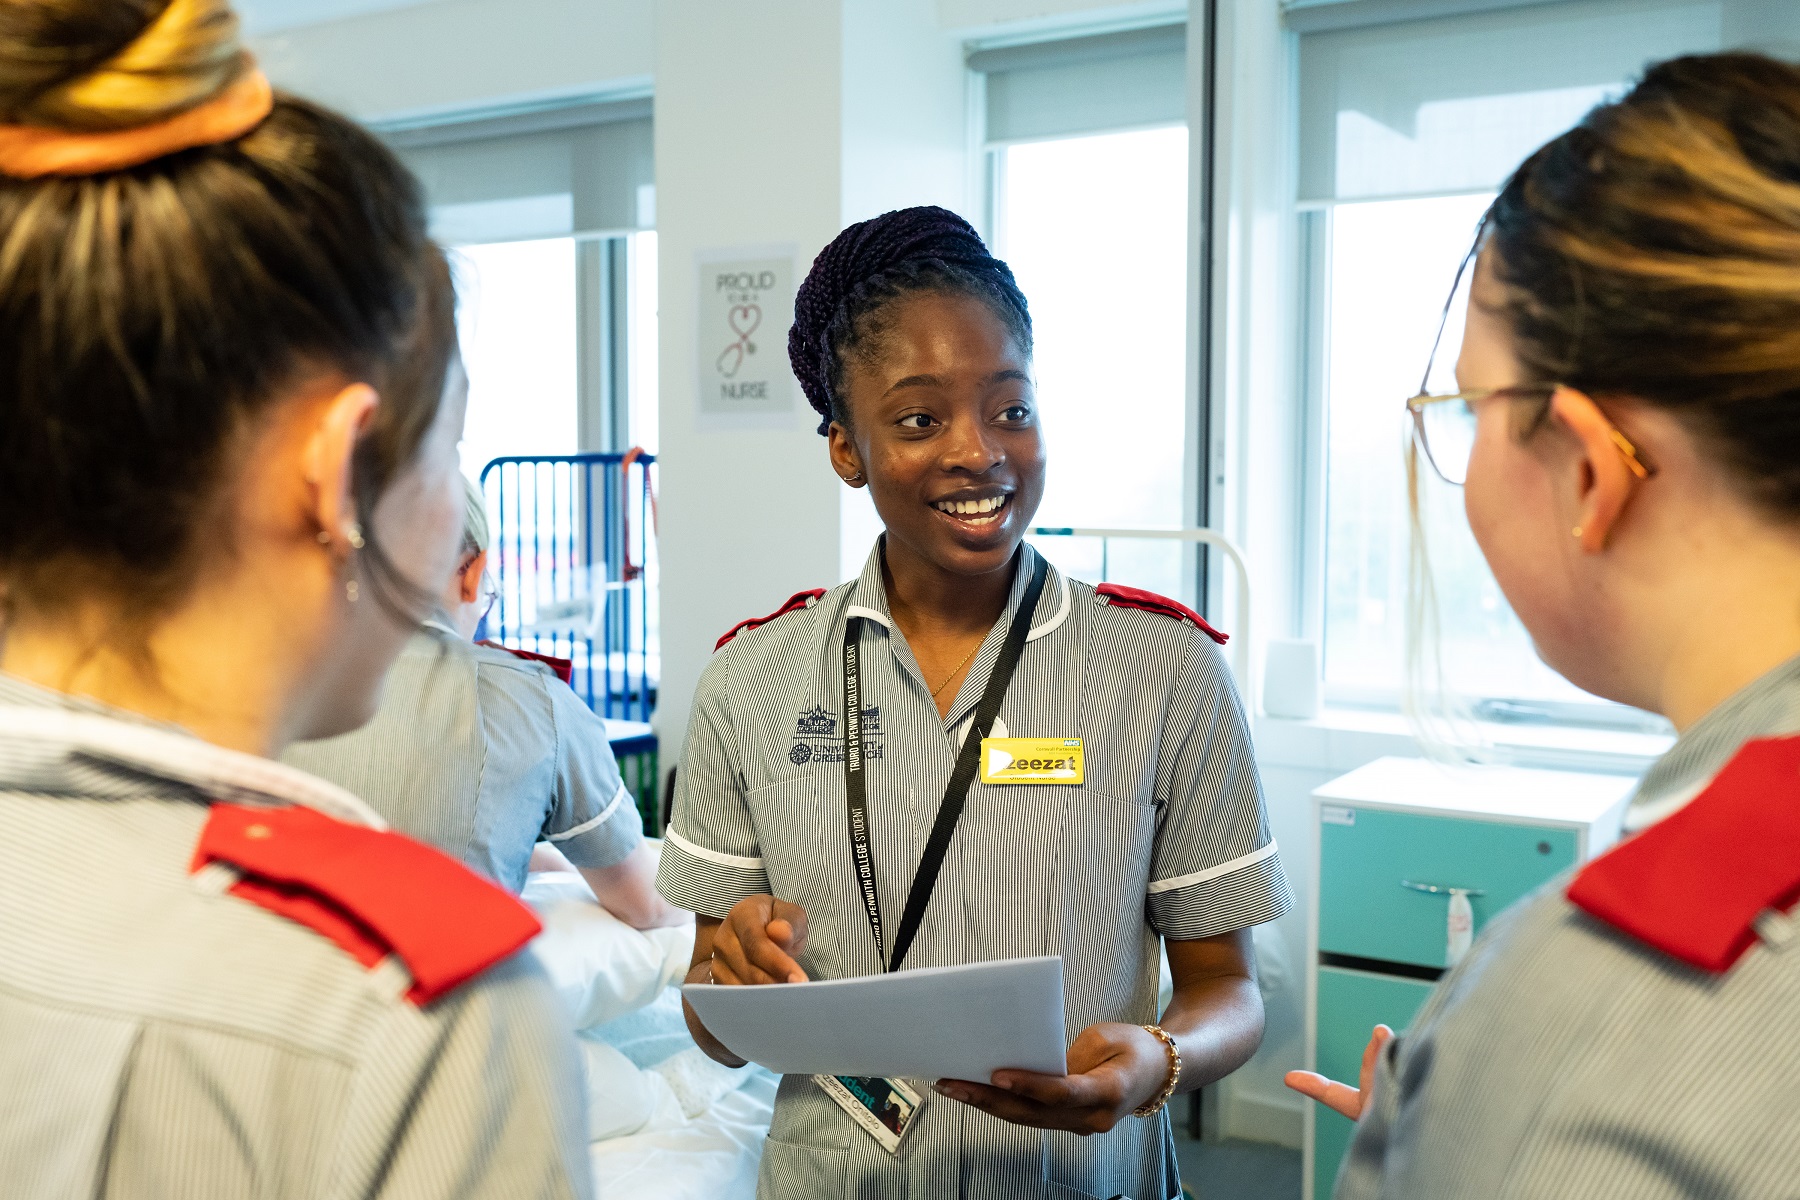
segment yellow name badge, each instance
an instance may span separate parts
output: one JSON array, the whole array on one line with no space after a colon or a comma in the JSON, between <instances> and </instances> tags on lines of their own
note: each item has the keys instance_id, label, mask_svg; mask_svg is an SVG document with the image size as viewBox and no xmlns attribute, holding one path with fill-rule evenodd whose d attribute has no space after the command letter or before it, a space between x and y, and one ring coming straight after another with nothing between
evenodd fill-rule
<instances>
[{"instance_id":1,"label":"yellow name badge","mask_svg":"<svg viewBox=\"0 0 1800 1200\"><path fill-rule=\"evenodd\" d=\"M1080 738L986 738L982 743L979 778L985 784L1075 785L1085 780L1082 742Z\"/></svg>"}]
</instances>

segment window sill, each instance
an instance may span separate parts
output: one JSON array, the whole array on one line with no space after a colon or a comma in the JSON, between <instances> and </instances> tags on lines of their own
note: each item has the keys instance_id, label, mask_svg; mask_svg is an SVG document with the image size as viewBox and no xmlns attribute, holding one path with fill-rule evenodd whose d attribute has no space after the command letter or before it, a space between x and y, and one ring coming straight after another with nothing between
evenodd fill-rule
<instances>
[{"instance_id":1,"label":"window sill","mask_svg":"<svg viewBox=\"0 0 1800 1200\"><path fill-rule=\"evenodd\" d=\"M1316 718L1305 720L1258 715L1253 724L1259 765L1342 773L1386 755L1418 756L1424 752L1410 722L1399 712L1327 706ZM1564 724L1506 724L1483 722L1477 725L1489 744L1485 755L1495 762L1515 766L1640 776L1674 741L1669 735L1594 728Z\"/></svg>"}]
</instances>

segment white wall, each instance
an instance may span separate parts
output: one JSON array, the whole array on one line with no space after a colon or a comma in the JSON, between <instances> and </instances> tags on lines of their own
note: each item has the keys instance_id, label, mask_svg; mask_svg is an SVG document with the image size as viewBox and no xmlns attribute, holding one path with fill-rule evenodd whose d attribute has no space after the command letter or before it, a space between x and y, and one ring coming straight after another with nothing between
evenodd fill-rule
<instances>
[{"instance_id":1,"label":"white wall","mask_svg":"<svg viewBox=\"0 0 1800 1200\"><path fill-rule=\"evenodd\" d=\"M696 423L695 252L735 246L790 243L803 264L837 231L840 213L841 18L838 0L787 0L777 10L719 0L657 0L656 166L659 198L661 555L663 655L658 728L671 752L682 743L693 689L719 635L741 619L767 613L795 591L836 583L838 563L838 482L811 427L816 421L795 386L796 415L787 429L714 429ZM785 356L785 337L775 331L762 342L767 352Z\"/></svg>"},{"instance_id":2,"label":"white wall","mask_svg":"<svg viewBox=\"0 0 1800 1200\"><path fill-rule=\"evenodd\" d=\"M409 116L540 97L612 91L649 94L654 53L650 5L629 0L435 0L429 3L288 29L250 38L252 47L275 83L366 120Z\"/></svg>"}]
</instances>

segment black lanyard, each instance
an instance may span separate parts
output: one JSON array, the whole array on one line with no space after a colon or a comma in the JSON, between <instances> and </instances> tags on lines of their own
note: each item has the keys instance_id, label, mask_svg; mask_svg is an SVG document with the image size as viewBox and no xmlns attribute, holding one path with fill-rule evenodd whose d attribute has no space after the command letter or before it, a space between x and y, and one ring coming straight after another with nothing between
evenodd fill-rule
<instances>
[{"instance_id":1,"label":"black lanyard","mask_svg":"<svg viewBox=\"0 0 1800 1200\"><path fill-rule=\"evenodd\" d=\"M979 764L981 744L991 730L1019 659L1047 576L1047 561L1038 555L1033 574L967 732L907 898L888 969L898 971L920 925ZM885 955L882 921L871 856L866 791L860 679L859 644L862 617L847 619L844 648L845 774L850 841L859 887L879 954Z\"/></svg>"}]
</instances>

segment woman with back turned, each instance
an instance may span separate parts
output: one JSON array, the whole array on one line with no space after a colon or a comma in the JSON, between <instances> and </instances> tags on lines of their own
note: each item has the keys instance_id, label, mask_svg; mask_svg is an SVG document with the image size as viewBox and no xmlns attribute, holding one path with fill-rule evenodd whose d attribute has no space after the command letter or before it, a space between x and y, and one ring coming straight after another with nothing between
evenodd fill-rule
<instances>
[{"instance_id":1,"label":"woman with back turned","mask_svg":"<svg viewBox=\"0 0 1800 1200\"><path fill-rule=\"evenodd\" d=\"M962 219L940 208L897 211L847 229L820 254L797 297L789 356L828 437L831 465L848 486L869 488L886 530L855 583L796 596L781 612L728 633L700 682L658 881L667 898L700 914L692 981L747 985L1042 955L1063 957L1069 1074L916 1082L918 1105L893 1151L857 1121L857 1103L879 1121L911 1105L907 1081L783 1078L758 1186L761 1197L1169 1197L1179 1191L1165 1101L1235 1070L1255 1051L1263 1026L1249 927L1280 915L1288 901L1237 695L1206 622L1175 602L1131 589L1083 584L1064 577L1022 541L1043 492L1046 454L1033 386L1029 313L1011 274ZM1079 743L1081 763L1021 785L1016 774L972 778L986 738ZM1157 1015L1160 949L1166 943L1176 991ZM738 1061L689 1011L693 1034L720 1061Z\"/></svg>"},{"instance_id":2,"label":"woman with back turned","mask_svg":"<svg viewBox=\"0 0 1800 1200\"><path fill-rule=\"evenodd\" d=\"M1497 579L1546 662L1593 694L1666 715L1680 736L1638 785L1619 846L1493 920L1399 1038L1378 1029L1358 1089L1297 1071L1289 1084L1360 1120L1335 1190L1339 1199L1757 1200L1795 1195L1800 1179L1800 729L1800 69L1753 55L1677 59L1652 68L1636 88L1530 156L1505 186L1481 225L1456 394L1413 397L1417 448L1447 481L1463 484L1468 521Z\"/></svg>"},{"instance_id":3,"label":"woman with back turned","mask_svg":"<svg viewBox=\"0 0 1800 1200\"><path fill-rule=\"evenodd\" d=\"M355 796L271 760L289 740L340 732L368 718L388 665L453 569L463 513L456 454L464 402L445 258L427 238L419 189L388 150L347 120L271 90L238 45L236 19L222 0L13 0L0 6L0 1189L9 1197L577 1197L591 1194L578 1077L548 982L520 948L537 927L517 901L438 853L390 832Z\"/></svg>"}]
</instances>

